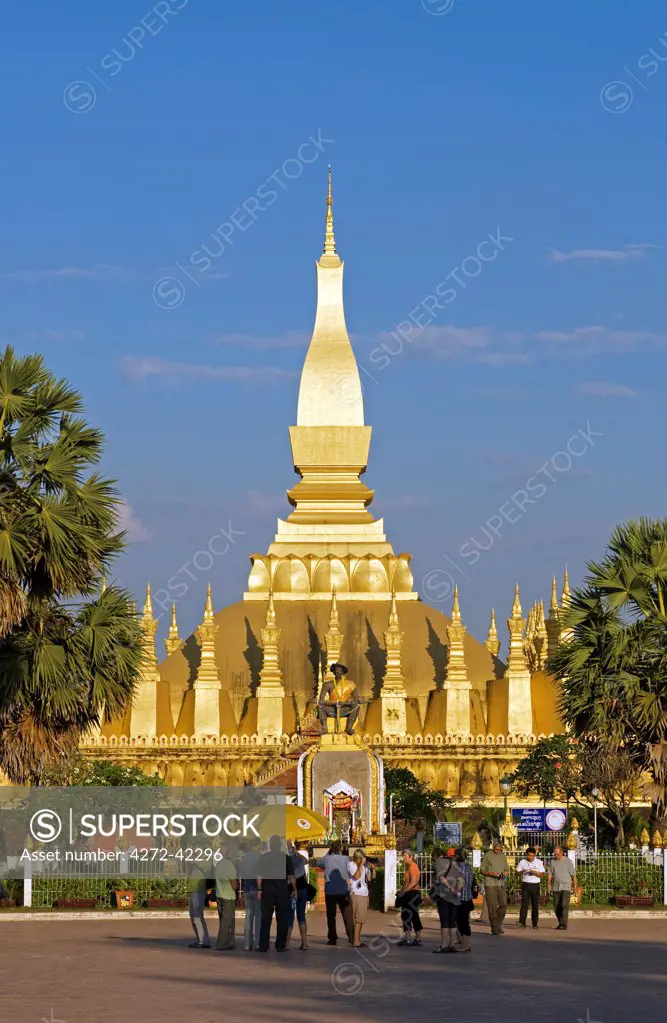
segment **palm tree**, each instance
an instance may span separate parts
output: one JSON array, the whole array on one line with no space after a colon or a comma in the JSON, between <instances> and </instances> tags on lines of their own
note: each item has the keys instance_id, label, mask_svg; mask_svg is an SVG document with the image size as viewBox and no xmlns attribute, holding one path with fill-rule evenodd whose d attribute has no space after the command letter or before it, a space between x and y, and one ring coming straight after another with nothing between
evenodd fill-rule
<instances>
[{"instance_id":1,"label":"palm tree","mask_svg":"<svg viewBox=\"0 0 667 1023\"><path fill-rule=\"evenodd\" d=\"M612 534L603 560L589 563L584 587L573 592L570 608L565 612L563 624L571 630L572 639L560 645L548 663L552 673L561 679L561 714L576 735L595 742L596 738L608 739L628 749L662 787L656 803L664 808L667 792L656 758L661 759L667 738L667 520L652 521L644 518L618 526Z\"/></svg>"},{"instance_id":2,"label":"palm tree","mask_svg":"<svg viewBox=\"0 0 667 1023\"><path fill-rule=\"evenodd\" d=\"M17 357L10 347L0 357L0 765L14 783L38 782L50 762L75 748L83 732L99 721L104 707L108 718L123 713L131 699L140 664L139 626L126 594L113 586L100 594L100 582L113 557L123 548L124 536L117 528L119 500L111 482L90 471L101 459L103 436L81 419L82 397L65 382L50 375L40 356Z\"/></svg>"}]
</instances>

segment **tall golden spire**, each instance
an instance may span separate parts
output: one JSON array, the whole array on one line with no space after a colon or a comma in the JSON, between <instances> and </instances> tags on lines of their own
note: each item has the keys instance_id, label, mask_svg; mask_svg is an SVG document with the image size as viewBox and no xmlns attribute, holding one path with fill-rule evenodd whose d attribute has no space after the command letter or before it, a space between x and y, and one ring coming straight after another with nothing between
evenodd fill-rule
<instances>
[{"instance_id":1,"label":"tall golden spire","mask_svg":"<svg viewBox=\"0 0 667 1023\"><path fill-rule=\"evenodd\" d=\"M336 587L333 585L331 593L331 601L328 626L325 636L326 665L323 677L318 684L318 699L320 694L322 685L325 678L329 680L333 678L330 668L330 664L340 660L342 646L343 636L340 630L339 617L337 602Z\"/></svg>"},{"instance_id":2,"label":"tall golden spire","mask_svg":"<svg viewBox=\"0 0 667 1023\"><path fill-rule=\"evenodd\" d=\"M509 633L509 652L505 677L508 684L508 735L530 736L533 731L531 680L524 641L524 629L527 623L523 617L519 595L519 586L516 584L511 616L507 621Z\"/></svg>"},{"instance_id":3,"label":"tall golden spire","mask_svg":"<svg viewBox=\"0 0 667 1023\"><path fill-rule=\"evenodd\" d=\"M536 656L536 663L538 670L544 666L548 652L548 633L546 625L543 599L537 603L537 609L533 640Z\"/></svg>"},{"instance_id":4,"label":"tall golden spire","mask_svg":"<svg viewBox=\"0 0 667 1023\"><path fill-rule=\"evenodd\" d=\"M485 646L494 657L497 657L500 649L501 644L498 635L495 617L495 611L492 607L491 612L490 623L487 638L485 642Z\"/></svg>"},{"instance_id":5,"label":"tall golden spire","mask_svg":"<svg viewBox=\"0 0 667 1023\"><path fill-rule=\"evenodd\" d=\"M133 739L145 736L153 736L157 734L157 684L160 678L155 647L155 636L158 624L153 614L150 583L147 588L143 612L140 618L141 638L141 667L137 689L134 695L130 723L130 734Z\"/></svg>"},{"instance_id":6,"label":"tall golden spire","mask_svg":"<svg viewBox=\"0 0 667 1023\"><path fill-rule=\"evenodd\" d=\"M165 647L168 655L170 655L181 648L182 643L179 636L176 615L176 604L172 602L171 621L167 638L165 640Z\"/></svg>"},{"instance_id":7,"label":"tall golden spire","mask_svg":"<svg viewBox=\"0 0 667 1023\"><path fill-rule=\"evenodd\" d=\"M571 592L568 571L566 565L565 569L563 587L561 598L561 614L560 621L561 625L559 638L561 643L567 642L571 640L573 636L573 630L568 627L564 627L563 623L563 619L571 605Z\"/></svg>"},{"instance_id":8,"label":"tall golden spire","mask_svg":"<svg viewBox=\"0 0 667 1023\"><path fill-rule=\"evenodd\" d=\"M469 735L471 721L470 708L470 696L471 684L468 676L464 644L467 629L462 622L459 600L458 588L455 584L451 617L451 623L447 628L448 644L446 676L444 686L446 697L445 731L449 735Z\"/></svg>"},{"instance_id":9,"label":"tall golden spire","mask_svg":"<svg viewBox=\"0 0 667 1023\"><path fill-rule=\"evenodd\" d=\"M200 645L200 662L194 685L195 689L202 687L220 689L221 685L218 673L215 657L215 638L218 628L214 620L211 586L209 582L207 593L203 618L196 632Z\"/></svg>"},{"instance_id":10,"label":"tall golden spire","mask_svg":"<svg viewBox=\"0 0 667 1023\"><path fill-rule=\"evenodd\" d=\"M263 664L259 679L258 698L269 696L284 696L282 677L279 662L278 642L282 631L277 628L275 610L272 590L269 590L265 623L261 631L263 651Z\"/></svg>"},{"instance_id":11,"label":"tall golden spire","mask_svg":"<svg viewBox=\"0 0 667 1023\"><path fill-rule=\"evenodd\" d=\"M448 650L447 671L445 689L452 684L469 683L464 654L464 639L467 629L462 623L459 600L458 588L455 584L454 590L451 623L447 628L448 639L449 643Z\"/></svg>"},{"instance_id":12,"label":"tall golden spire","mask_svg":"<svg viewBox=\"0 0 667 1023\"><path fill-rule=\"evenodd\" d=\"M101 594L102 594L106 591L107 587L107 582L106 575L102 575L100 590Z\"/></svg>"},{"instance_id":13,"label":"tall golden spire","mask_svg":"<svg viewBox=\"0 0 667 1023\"><path fill-rule=\"evenodd\" d=\"M399 616L397 610L395 593L392 592L388 628L384 634L385 646L387 655L385 675L382 686L382 693L399 695L405 697L406 693L402 670L401 649L404 635L400 628Z\"/></svg>"},{"instance_id":14,"label":"tall golden spire","mask_svg":"<svg viewBox=\"0 0 667 1023\"><path fill-rule=\"evenodd\" d=\"M549 615L546 621L547 641L547 653L549 657L554 653L558 645L560 628L559 621L560 610L558 601L556 576L552 580L551 597L549 609Z\"/></svg>"},{"instance_id":15,"label":"tall golden spire","mask_svg":"<svg viewBox=\"0 0 667 1023\"><path fill-rule=\"evenodd\" d=\"M143 663L142 678L153 678L157 673L157 658L155 648L155 637L158 623L153 614L150 583L147 587L144 607L141 619L142 639L142 659Z\"/></svg>"},{"instance_id":16,"label":"tall golden spire","mask_svg":"<svg viewBox=\"0 0 667 1023\"><path fill-rule=\"evenodd\" d=\"M524 630L527 622L523 617L519 594L519 586L517 581L515 591L511 617L507 621L510 637L508 663L508 669L516 671L525 671L527 666L524 642Z\"/></svg>"},{"instance_id":17,"label":"tall golden spire","mask_svg":"<svg viewBox=\"0 0 667 1023\"><path fill-rule=\"evenodd\" d=\"M335 257L336 262L326 265L340 265L340 259L336 252L334 231L332 185L332 174L331 165L329 165L328 172L328 187L326 216L325 239L323 253L323 257Z\"/></svg>"}]
</instances>

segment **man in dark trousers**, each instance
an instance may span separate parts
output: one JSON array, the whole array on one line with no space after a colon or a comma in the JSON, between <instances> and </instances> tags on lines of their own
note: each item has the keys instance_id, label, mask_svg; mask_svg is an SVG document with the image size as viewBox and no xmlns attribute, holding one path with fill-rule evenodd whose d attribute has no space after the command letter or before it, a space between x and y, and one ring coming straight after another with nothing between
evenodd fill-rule
<instances>
[{"instance_id":1,"label":"man in dark trousers","mask_svg":"<svg viewBox=\"0 0 667 1023\"><path fill-rule=\"evenodd\" d=\"M257 890L261 903L261 922L259 952L269 952L270 933L273 916L275 910L277 930L275 944L276 951L285 953L290 920L290 904L292 896L296 891L296 883L290 856L281 851L282 840L278 835L273 835L269 842L269 851L260 858L257 865Z\"/></svg>"},{"instance_id":2,"label":"man in dark trousers","mask_svg":"<svg viewBox=\"0 0 667 1023\"><path fill-rule=\"evenodd\" d=\"M325 872L325 897L328 931L328 945L335 945L337 941L336 914L339 907L344 923L349 943L354 944L354 930L353 913L350 895L349 876L348 869L349 857L342 854L340 841L333 841L327 854L323 858L316 860L316 866Z\"/></svg>"}]
</instances>

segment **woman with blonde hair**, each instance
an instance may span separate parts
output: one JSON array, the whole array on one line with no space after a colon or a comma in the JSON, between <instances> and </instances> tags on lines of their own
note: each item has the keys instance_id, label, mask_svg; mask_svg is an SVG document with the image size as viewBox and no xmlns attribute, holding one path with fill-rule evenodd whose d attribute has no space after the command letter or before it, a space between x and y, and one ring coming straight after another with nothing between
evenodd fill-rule
<instances>
[{"instance_id":1,"label":"woman with blonde hair","mask_svg":"<svg viewBox=\"0 0 667 1023\"><path fill-rule=\"evenodd\" d=\"M353 917L354 932L353 947L362 947L361 932L367 916L369 901L369 882L373 879L375 872L374 867L367 863L366 857L361 849L356 849L348 866Z\"/></svg>"}]
</instances>

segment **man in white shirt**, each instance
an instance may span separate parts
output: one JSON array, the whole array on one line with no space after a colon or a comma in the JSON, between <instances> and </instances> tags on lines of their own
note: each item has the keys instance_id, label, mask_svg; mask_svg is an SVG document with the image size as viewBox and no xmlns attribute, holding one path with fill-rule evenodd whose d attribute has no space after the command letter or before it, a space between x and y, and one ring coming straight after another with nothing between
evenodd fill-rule
<instances>
[{"instance_id":1,"label":"man in white shirt","mask_svg":"<svg viewBox=\"0 0 667 1023\"><path fill-rule=\"evenodd\" d=\"M522 896L519 923L520 927L526 927L527 914L529 905L531 906L532 928L538 928L539 909L540 883L545 874L545 868L543 862L537 857L535 847L529 847L526 851L525 856L519 862L516 869L522 880Z\"/></svg>"}]
</instances>

